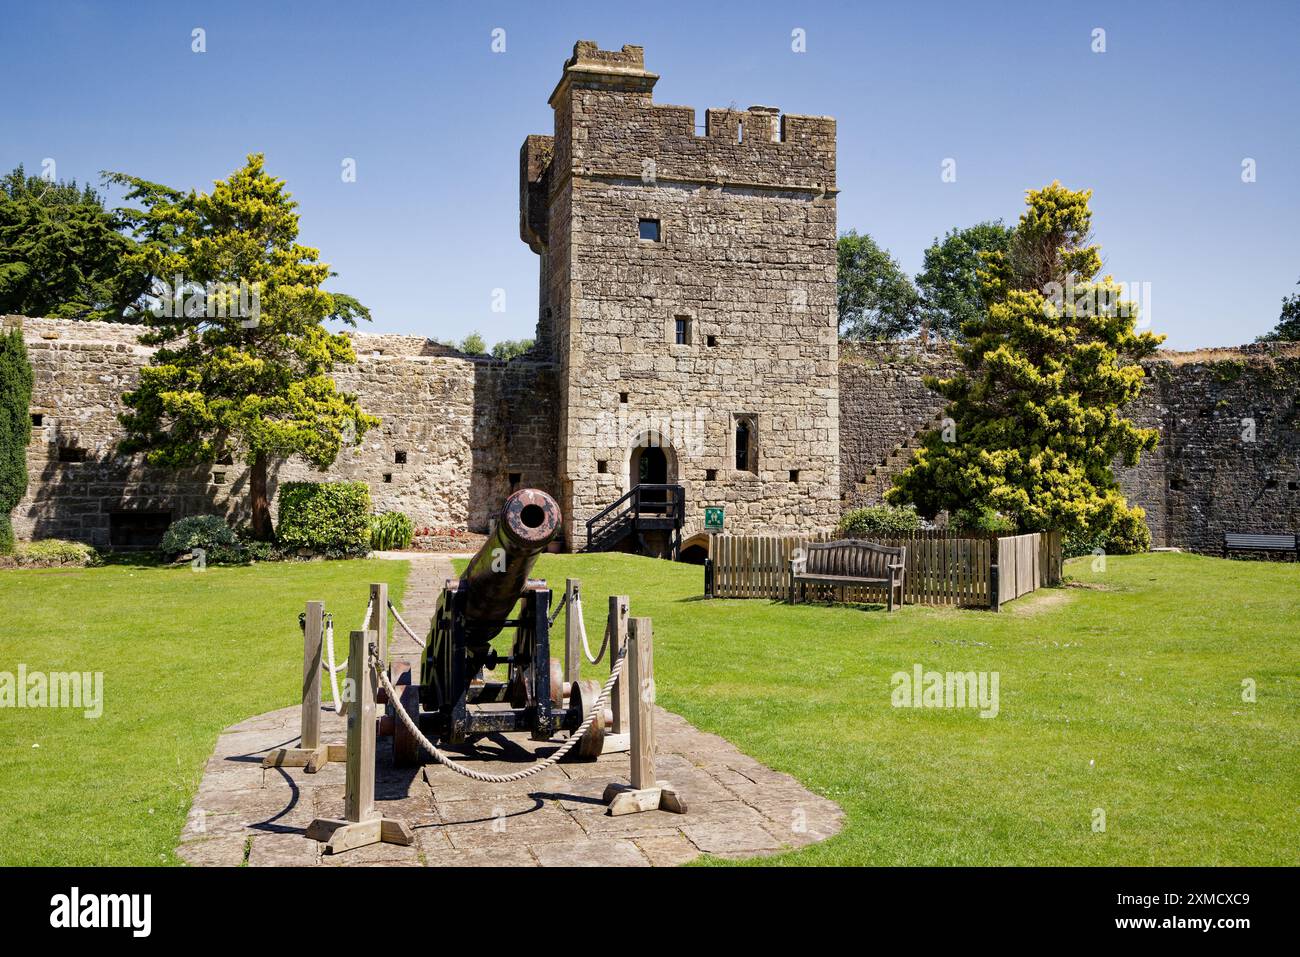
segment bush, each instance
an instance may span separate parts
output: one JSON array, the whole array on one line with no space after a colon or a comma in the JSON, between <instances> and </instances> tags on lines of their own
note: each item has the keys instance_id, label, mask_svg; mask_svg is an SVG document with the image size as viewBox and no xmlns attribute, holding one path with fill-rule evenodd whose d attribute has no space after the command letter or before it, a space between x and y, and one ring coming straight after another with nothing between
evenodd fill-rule
<instances>
[{"instance_id":1,"label":"bush","mask_svg":"<svg viewBox=\"0 0 1300 957\"><path fill-rule=\"evenodd\" d=\"M294 482L281 485L279 493L279 525L276 536L282 549L307 549L331 558L365 555L370 549L370 499L368 485L358 482L342 482L322 483Z\"/></svg>"},{"instance_id":2,"label":"bush","mask_svg":"<svg viewBox=\"0 0 1300 957\"><path fill-rule=\"evenodd\" d=\"M92 547L83 543L56 539L47 539L39 541L15 543L12 554L3 560L3 564L20 567L93 566L101 564L101 559L97 551Z\"/></svg>"},{"instance_id":3,"label":"bush","mask_svg":"<svg viewBox=\"0 0 1300 957\"><path fill-rule=\"evenodd\" d=\"M238 548L238 537L220 516L212 515L199 515L180 519L172 523L162 538L159 549L167 558L171 559L199 548L205 549L208 561L214 561L213 554L220 549Z\"/></svg>"},{"instance_id":4,"label":"bush","mask_svg":"<svg viewBox=\"0 0 1300 957\"><path fill-rule=\"evenodd\" d=\"M1151 533L1145 521L1145 510L1140 507L1134 506L1123 512L1112 525L1109 531L1106 549L1110 554L1137 554L1149 551L1151 544Z\"/></svg>"},{"instance_id":5,"label":"bush","mask_svg":"<svg viewBox=\"0 0 1300 957\"><path fill-rule=\"evenodd\" d=\"M885 537L908 534L922 529L922 520L913 507L900 507L888 505L878 505L854 509L843 514L837 528L837 534L844 537L857 538Z\"/></svg>"},{"instance_id":6,"label":"bush","mask_svg":"<svg viewBox=\"0 0 1300 957\"><path fill-rule=\"evenodd\" d=\"M1016 526L1013 520L989 508L962 508L951 515L950 524L954 531L993 535L1012 535L1016 533Z\"/></svg>"},{"instance_id":7,"label":"bush","mask_svg":"<svg viewBox=\"0 0 1300 957\"><path fill-rule=\"evenodd\" d=\"M1145 521L1145 511L1139 507L1132 507L1122 512L1107 531L1065 533L1062 537L1063 558L1071 558L1101 552L1112 555L1137 554L1149 551L1151 543L1151 533Z\"/></svg>"},{"instance_id":8,"label":"bush","mask_svg":"<svg viewBox=\"0 0 1300 957\"><path fill-rule=\"evenodd\" d=\"M27 449L31 434L30 406L32 397L33 374L20 328L0 333L0 554L7 554L14 548L14 541L10 516L28 488Z\"/></svg>"},{"instance_id":9,"label":"bush","mask_svg":"<svg viewBox=\"0 0 1300 957\"><path fill-rule=\"evenodd\" d=\"M372 549L379 550L403 549L410 546L414 535L414 527L412 521L401 512L389 511L372 517L370 528L370 544Z\"/></svg>"}]
</instances>

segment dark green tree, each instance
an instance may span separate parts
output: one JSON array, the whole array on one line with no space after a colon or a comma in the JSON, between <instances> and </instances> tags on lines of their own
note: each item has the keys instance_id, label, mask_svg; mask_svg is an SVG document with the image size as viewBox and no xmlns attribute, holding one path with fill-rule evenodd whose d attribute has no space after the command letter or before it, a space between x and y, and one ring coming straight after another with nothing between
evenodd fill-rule
<instances>
[{"instance_id":1,"label":"dark green tree","mask_svg":"<svg viewBox=\"0 0 1300 957\"><path fill-rule=\"evenodd\" d=\"M962 324L979 319L986 310L979 274L984 265L983 253L1006 252L1010 244L1013 230L1000 220L982 222L966 228L952 230L925 251L922 271L915 278L920 297L919 311L923 331L948 340L960 340Z\"/></svg>"},{"instance_id":2,"label":"dark green tree","mask_svg":"<svg viewBox=\"0 0 1300 957\"><path fill-rule=\"evenodd\" d=\"M470 355L480 355L487 354L488 351L486 343L481 334L476 331L471 331L456 348L463 353Z\"/></svg>"},{"instance_id":3,"label":"dark green tree","mask_svg":"<svg viewBox=\"0 0 1300 957\"><path fill-rule=\"evenodd\" d=\"M497 359L508 361L523 355L534 347L534 339L522 339L520 340L502 340L494 344L491 351L492 356Z\"/></svg>"},{"instance_id":4,"label":"dark green tree","mask_svg":"<svg viewBox=\"0 0 1300 957\"><path fill-rule=\"evenodd\" d=\"M1279 322L1271 331L1259 337L1257 341L1263 342L1274 341L1300 341L1300 292L1283 298Z\"/></svg>"},{"instance_id":5,"label":"dark green tree","mask_svg":"<svg viewBox=\"0 0 1300 957\"><path fill-rule=\"evenodd\" d=\"M26 454L31 434L30 402L32 397L33 375L20 328L0 333L0 554L7 554L13 547L11 513L26 492L28 481Z\"/></svg>"},{"instance_id":6,"label":"dark green tree","mask_svg":"<svg viewBox=\"0 0 1300 957\"><path fill-rule=\"evenodd\" d=\"M22 165L0 179L0 313L109 321L139 321L139 305L148 288L148 276L132 259L134 243L123 231L119 215L106 209L100 195L89 186L79 188L75 181L53 182L25 174Z\"/></svg>"},{"instance_id":7,"label":"dark green tree","mask_svg":"<svg viewBox=\"0 0 1300 957\"><path fill-rule=\"evenodd\" d=\"M850 230L839 238L837 246L837 291L840 336L854 340L898 340L914 334L919 326L919 296L910 279L893 258L867 235Z\"/></svg>"},{"instance_id":8,"label":"dark green tree","mask_svg":"<svg viewBox=\"0 0 1300 957\"><path fill-rule=\"evenodd\" d=\"M140 241L140 257L150 276L173 287L150 310L145 342L159 347L141 371L138 387L122 397L129 411L120 416L127 433L120 447L125 453L144 452L149 463L177 467L214 461L225 454L238 455L250 466L248 489L253 531L262 540L272 537L267 475L271 463L297 455L322 471L335 460L343 444L353 444L380 420L361 411L356 395L340 391L331 375L335 365L357 360L350 338L325 327L330 320L352 325L370 313L352 297L323 290L322 285L332 274L315 249L298 243L298 208L282 181L266 173L262 154L253 154L226 180L216 182L211 193L184 193L126 176L112 177L131 188L127 198L143 204L131 217Z\"/></svg>"},{"instance_id":9,"label":"dark green tree","mask_svg":"<svg viewBox=\"0 0 1300 957\"><path fill-rule=\"evenodd\" d=\"M1150 540L1141 508L1128 506L1112 470L1117 461L1134 466L1141 453L1156 446L1155 429L1141 429L1123 415L1123 407L1138 396L1145 375L1139 360L1152 354L1164 337L1136 331L1136 308L1119 300L1119 287L1101 272L1100 247L1088 244L1091 191L1071 191L1055 183L1030 193L1009 251L988 256L989 268L982 273L986 313L964 326L965 340L955 348L962 367L951 379L926 381L949 401L946 426L925 436L915 459L885 495L892 504L912 504L926 517L943 510L1006 516L1022 531L1057 529L1076 535L1099 534L1124 550L1144 549Z\"/></svg>"}]
</instances>

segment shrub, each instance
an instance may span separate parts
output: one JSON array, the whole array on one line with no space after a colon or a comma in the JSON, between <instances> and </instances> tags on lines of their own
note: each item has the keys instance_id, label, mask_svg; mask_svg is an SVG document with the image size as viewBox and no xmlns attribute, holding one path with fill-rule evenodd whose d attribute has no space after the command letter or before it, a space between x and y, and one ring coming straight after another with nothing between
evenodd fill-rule
<instances>
[{"instance_id":1,"label":"shrub","mask_svg":"<svg viewBox=\"0 0 1300 957\"><path fill-rule=\"evenodd\" d=\"M26 492L28 481L26 453L31 433L30 405L32 396L33 375L20 328L0 333L0 554L7 554L14 546L10 514Z\"/></svg>"},{"instance_id":2,"label":"shrub","mask_svg":"<svg viewBox=\"0 0 1300 957\"><path fill-rule=\"evenodd\" d=\"M370 546L370 499L368 485L358 482L342 482L322 483L293 482L281 485L279 492L279 524L276 537L282 549L306 549L332 557L345 557L367 554Z\"/></svg>"},{"instance_id":3,"label":"shrub","mask_svg":"<svg viewBox=\"0 0 1300 957\"><path fill-rule=\"evenodd\" d=\"M204 549L208 554L208 561L214 561L213 553L222 548L238 547L238 537L220 516L213 515L199 515L180 519L172 523L164 535L158 549L170 559L198 548Z\"/></svg>"},{"instance_id":4,"label":"shrub","mask_svg":"<svg viewBox=\"0 0 1300 957\"><path fill-rule=\"evenodd\" d=\"M21 567L92 566L100 564L101 559L97 551L92 547L83 543L56 539L48 539L32 542L15 542L12 554L4 559L5 564Z\"/></svg>"},{"instance_id":5,"label":"shrub","mask_svg":"<svg viewBox=\"0 0 1300 957\"><path fill-rule=\"evenodd\" d=\"M273 561L277 556L274 546L270 543L259 541L248 541L243 544L242 549L244 560L249 561Z\"/></svg>"},{"instance_id":6,"label":"shrub","mask_svg":"<svg viewBox=\"0 0 1300 957\"><path fill-rule=\"evenodd\" d=\"M1125 510L1112 525L1109 531L1106 549L1110 554L1137 554L1149 551L1151 544L1151 533L1145 521L1145 510L1135 506Z\"/></svg>"},{"instance_id":7,"label":"shrub","mask_svg":"<svg viewBox=\"0 0 1300 957\"><path fill-rule=\"evenodd\" d=\"M1013 520L989 508L972 508L960 509L951 515L950 524L955 531L995 535L1011 535L1016 533L1016 526Z\"/></svg>"},{"instance_id":8,"label":"shrub","mask_svg":"<svg viewBox=\"0 0 1300 957\"><path fill-rule=\"evenodd\" d=\"M1144 553L1150 549L1151 535L1145 520L1145 511L1139 507L1131 507L1122 512L1107 531L1065 533L1062 537L1063 558L1071 558L1094 553L1098 551L1113 555Z\"/></svg>"},{"instance_id":9,"label":"shrub","mask_svg":"<svg viewBox=\"0 0 1300 957\"><path fill-rule=\"evenodd\" d=\"M1063 532L1062 537L1062 556L1066 559L1092 554L1097 551L1106 551L1107 536L1103 533L1089 532Z\"/></svg>"},{"instance_id":10,"label":"shrub","mask_svg":"<svg viewBox=\"0 0 1300 957\"><path fill-rule=\"evenodd\" d=\"M844 513L837 527L837 533L842 536L853 538L885 537L896 535L902 535L921 530L922 526L921 518L912 507L900 507L888 505L878 505L854 509Z\"/></svg>"},{"instance_id":11,"label":"shrub","mask_svg":"<svg viewBox=\"0 0 1300 957\"><path fill-rule=\"evenodd\" d=\"M413 522L401 512L389 511L375 516L371 519L370 534L370 544L372 549L379 550L404 549L410 546L414 533Z\"/></svg>"}]
</instances>

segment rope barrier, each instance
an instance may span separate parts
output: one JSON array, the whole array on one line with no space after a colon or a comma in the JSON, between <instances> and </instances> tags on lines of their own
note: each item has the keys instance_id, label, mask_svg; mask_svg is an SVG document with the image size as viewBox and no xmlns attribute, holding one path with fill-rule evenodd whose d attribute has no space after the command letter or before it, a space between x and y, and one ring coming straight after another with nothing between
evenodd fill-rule
<instances>
[{"instance_id":1,"label":"rope barrier","mask_svg":"<svg viewBox=\"0 0 1300 957\"><path fill-rule=\"evenodd\" d=\"M553 627L561 612L565 607L568 601L568 594L567 590L548 619L548 625Z\"/></svg>"},{"instance_id":2,"label":"rope barrier","mask_svg":"<svg viewBox=\"0 0 1300 957\"><path fill-rule=\"evenodd\" d=\"M573 607L570 612L577 616L577 625L584 653L588 661L592 664L597 664L603 659L610 642L611 633L610 624L607 620L603 639L600 650L594 657L591 653L584 621L580 596L575 594Z\"/></svg>"},{"instance_id":3,"label":"rope barrier","mask_svg":"<svg viewBox=\"0 0 1300 957\"><path fill-rule=\"evenodd\" d=\"M427 639L421 639L410 627L390 600L388 603L388 607L396 620L409 637L422 647L427 647Z\"/></svg>"},{"instance_id":4,"label":"rope barrier","mask_svg":"<svg viewBox=\"0 0 1300 957\"><path fill-rule=\"evenodd\" d=\"M347 668L348 659L336 665L335 660L333 615L326 615L325 630L327 661L324 666L329 673L334 710L336 714L342 714L342 703L338 683L337 675ZM367 606L361 630L366 630L373 610L373 597Z\"/></svg>"},{"instance_id":5,"label":"rope barrier","mask_svg":"<svg viewBox=\"0 0 1300 957\"><path fill-rule=\"evenodd\" d=\"M429 741L420 730L418 725L401 704L400 695L391 682L385 670L372 654L370 661L379 681L387 691L397 716L425 750L439 762L454 772L483 783L504 784L522 780L555 765L579 742L598 715L602 715L610 694L621 673L628 649L624 648L614 665L606 682L587 716L568 740L555 753L527 769L503 775L497 775L476 771L458 764Z\"/></svg>"}]
</instances>

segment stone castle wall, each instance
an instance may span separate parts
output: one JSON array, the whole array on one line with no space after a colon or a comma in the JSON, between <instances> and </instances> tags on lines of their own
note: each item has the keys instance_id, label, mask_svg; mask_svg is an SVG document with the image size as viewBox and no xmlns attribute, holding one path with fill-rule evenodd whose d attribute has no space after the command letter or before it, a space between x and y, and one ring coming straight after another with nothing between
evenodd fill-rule
<instances>
[{"instance_id":1,"label":"stone castle wall","mask_svg":"<svg viewBox=\"0 0 1300 957\"><path fill-rule=\"evenodd\" d=\"M405 511L418 527L482 530L510 489L510 481L556 491L554 452L556 370L552 364L522 361L507 363L465 357L418 337L355 334L356 364L335 369L339 388L358 394L362 407L383 420L356 448L344 450L332 467L323 474L296 460L281 464L271 475L271 494L282 481L362 480L369 483L375 509ZM22 319L24 334L35 375L33 413L41 418L28 449L30 490L13 515L19 537L62 537L111 546L114 526L130 526L130 513L167 513L171 518L213 512L238 521L247 519L247 468L238 462L176 471L145 466L139 457L118 456L120 396L134 386L151 350L135 342L138 330L128 326L43 319Z\"/></svg>"},{"instance_id":2,"label":"stone castle wall","mask_svg":"<svg viewBox=\"0 0 1300 957\"><path fill-rule=\"evenodd\" d=\"M427 528L481 531L514 482L558 493L555 459L559 382L556 365L540 362L497 362L465 358L419 337L356 335L357 364L337 369L338 384L383 422L324 474L292 461L275 470L272 489L285 480L359 480L369 482L376 510L399 509ZM1139 424L1161 429L1161 444L1134 469L1120 469L1121 483L1132 502L1144 506L1155 544L1217 552L1223 532L1300 529L1300 346L1254 345L1192 353L1162 352L1147 364L1147 383L1130 413ZM240 463L171 471L115 455L121 394L133 386L151 350L137 344L132 326L24 318L23 328L35 374L33 412L41 417L28 450L30 490L12 517L21 538L61 537L109 546L116 513L159 512L174 518L208 512L246 519L247 473ZM921 429L932 427L942 405L921 380L926 373L944 375L955 366L950 351L907 344L845 344L839 365L840 508L876 502L911 450L892 455ZM823 508L817 503L811 516L764 497L757 481L742 508L799 528L819 525ZM690 494L709 496L707 483L698 482ZM643 386L649 396L655 385L648 374Z\"/></svg>"},{"instance_id":3,"label":"stone castle wall","mask_svg":"<svg viewBox=\"0 0 1300 957\"><path fill-rule=\"evenodd\" d=\"M1162 351L1145 363L1147 376L1142 394L1127 412L1139 425L1160 429L1160 444L1135 467L1116 470L1129 501L1145 508L1155 547L1173 546L1218 553L1224 531L1300 531L1300 345L1260 344L1185 353ZM910 457L909 448L898 449L923 429L932 428L944 405L922 382L924 374L947 375L957 364L945 346L922 348L912 343L846 344L840 365L841 497L845 507L875 503Z\"/></svg>"}]
</instances>

